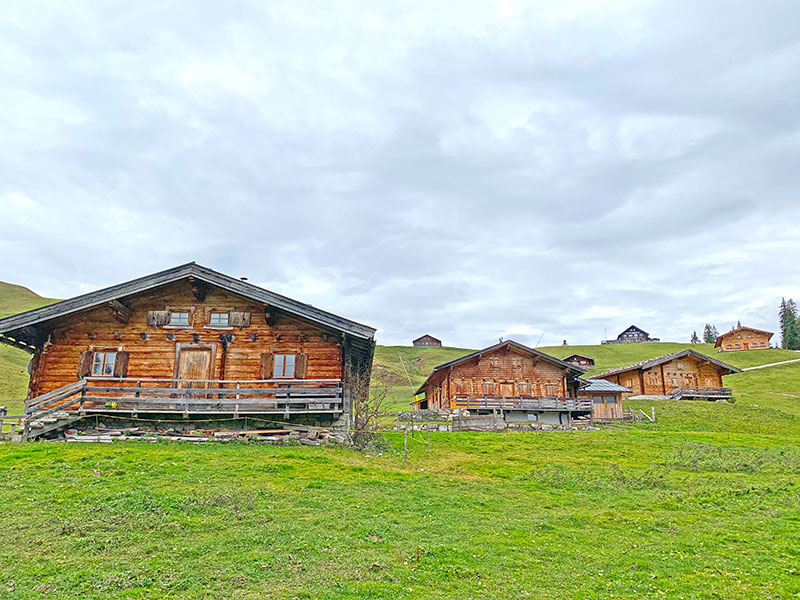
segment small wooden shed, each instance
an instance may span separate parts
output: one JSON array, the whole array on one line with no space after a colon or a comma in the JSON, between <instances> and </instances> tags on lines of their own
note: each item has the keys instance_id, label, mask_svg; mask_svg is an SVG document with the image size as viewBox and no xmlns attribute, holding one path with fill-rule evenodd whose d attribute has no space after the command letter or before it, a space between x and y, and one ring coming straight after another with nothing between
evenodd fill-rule
<instances>
[{"instance_id":1,"label":"small wooden shed","mask_svg":"<svg viewBox=\"0 0 800 600\"><path fill-rule=\"evenodd\" d=\"M599 379L587 379L583 381L579 394L579 397L591 399L593 404L593 417L597 420L611 420L620 419L623 417L622 394L631 394L632 390L607 380Z\"/></svg>"}]
</instances>

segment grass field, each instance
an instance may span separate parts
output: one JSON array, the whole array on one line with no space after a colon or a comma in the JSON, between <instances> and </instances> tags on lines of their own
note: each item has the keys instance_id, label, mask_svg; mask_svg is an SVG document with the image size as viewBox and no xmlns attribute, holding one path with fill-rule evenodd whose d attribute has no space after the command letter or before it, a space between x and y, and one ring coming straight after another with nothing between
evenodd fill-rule
<instances>
[{"instance_id":1,"label":"grass field","mask_svg":"<svg viewBox=\"0 0 800 600\"><path fill-rule=\"evenodd\" d=\"M432 433L430 453L421 435L409 440L409 465L403 465L401 436L389 433L384 450L362 453L340 448L243 444L213 445L132 442L109 445L48 443L0 444L0 498L5 524L0 552L0 597L11 599L268 598L289 599L502 598L755 600L800 598L800 363L741 373L725 379L735 390L737 403L657 402L658 423L622 426L589 432L485 433ZM432 367L468 352L464 350L378 347L375 376L409 396L405 371L417 385ZM627 364L686 346L647 343L643 345L543 349L560 356L576 351L597 357L600 369ZM24 383L24 373L6 370L9 364L24 368L28 355L13 351L0 366L2 396ZM782 350L727 354L724 359L740 366L775 362L799 356Z\"/></svg>"}]
</instances>

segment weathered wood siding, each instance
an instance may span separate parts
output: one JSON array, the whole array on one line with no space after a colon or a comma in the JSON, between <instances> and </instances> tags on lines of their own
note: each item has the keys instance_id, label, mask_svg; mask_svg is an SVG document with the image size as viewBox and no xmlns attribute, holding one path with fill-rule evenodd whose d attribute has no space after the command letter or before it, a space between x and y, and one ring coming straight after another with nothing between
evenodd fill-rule
<instances>
[{"instance_id":1,"label":"weathered wood siding","mask_svg":"<svg viewBox=\"0 0 800 600\"><path fill-rule=\"evenodd\" d=\"M214 347L212 379L221 379L224 359L224 379L256 380L261 376L261 354L267 353L307 354L308 358L306 378L343 378L342 350L338 334L274 309L269 309L271 324L268 324L264 306L214 287L210 288L203 302L196 299L188 282L182 281L145 293L125 301L131 312L128 323L119 323L107 305L83 311L56 321L49 343L34 356L29 398L57 389L78 379L78 364L82 352L107 349L129 352L127 378L173 378L176 371L176 344L206 344ZM147 325L148 310L164 311L167 307L188 308L194 312L191 329L178 329ZM245 327L209 328L206 315L212 310L250 313L250 325ZM221 334L232 334L234 339L228 346L226 353L222 352Z\"/></svg>"},{"instance_id":2,"label":"weathered wood siding","mask_svg":"<svg viewBox=\"0 0 800 600\"><path fill-rule=\"evenodd\" d=\"M619 374L611 375L607 377L598 376L633 390L632 394L625 395L668 395L678 387L687 386L708 386L713 387L722 386L722 377L723 369L711 363L707 363L695 357L686 357L677 359L646 369L637 369Z\"/></svg>"},{"instance_id":3,"label":"weathered wood siding","mask_svg":"<svg viewBox=\"0 0 800 600\"><path fill-rule=\"evenodd\" d=\"M566 374L563 368L538 357L523 355L515 351L503 348L480 356L434 375L425 390L429 408L451 408L451 400L458 395L478 396L533 397L567 397L571 395L566 384Z\"/></svg>"}]
</instances>

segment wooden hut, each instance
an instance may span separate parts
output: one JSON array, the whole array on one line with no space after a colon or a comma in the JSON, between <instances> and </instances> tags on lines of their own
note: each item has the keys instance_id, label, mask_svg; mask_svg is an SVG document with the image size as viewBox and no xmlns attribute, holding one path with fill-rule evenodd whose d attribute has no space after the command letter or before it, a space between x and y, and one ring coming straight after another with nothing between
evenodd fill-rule
<instances>
[{"instance_id":1,"label":"wooden hut","mask_svg":"<svg viewBox=\"0 0 800 600\"><path fill-rule=\"evenodd\" d=\"M563 359L564 361L579 367L586 369L592 368L595 364L595 360L591 357L575 353Z\"/></svg>"},{"instance_id":2,"label":"wooden hut","mask_svg":"<svg viewBox=\"0 0 800 600\"><path fill-rule=\"evenodd\" d=\"M365 394L374 350L374 329L195 264L191 263L0 320L0 341L32 353L30 385L26 405L29 424L59 412L64 426L83 416L111 414L138 418L179 415L187 419L232 418L248 415L348 427L354 394Z\"/></svg>"},{"instance_id":3,"label":"wooden hut","mask_svg":"<svg viewBox=\"0 0 800 600\"><path fill-rule=\"evenodd\" d=\"M631 394L640 395L672 396L678 398L731 399L731 389L723 386L723 375L741 372L739 369L718 360L688 349L683 351L663 356L613 370L594 376L595 379L603 379L631 389Z\"/></svg>"},{"instance_id":4,"label":"wooden hut","mask_svg":"<svg viewBox=\"0 0 800 600\"><path fill-rule=\"evenodd\" d=\"M442 347L442 341L428 334L426 334L416 339L412 342L414 347Z\"/></svg>"},{"instance_id":5,"label":"wooden hut","mask_svg":"<svg viewBox=\"0 0 800 600\"><path fill-rule=\"evenodd\" d=\"M634 343L655 342L659 342L660 338L652 338L649 333L634 325L631 325L617 336L616 340L605 340L600 343L603 344L613 344Z\"/></svg>"},{"instance_id":6,"label":"wooden hut","mask_svg":"<svg viewBox=\"0 0 800 600\"><path fill-rule=\"evenodd\" d=\"M508 340L436 367L416 393L414 403L415 409L465 409L479 414L497 412L502 412L507 420L522 420L565 424L570 416L591 414L591 400L578 398L580 383L578 378L585 370L513 341Z\"/></svg>"},{"instance_id":7,"label":"wooden hut","mask_svg":"<svg viewBox=\"0 0 800 600\"><path fill-rule=\"evenodd\" d=\"M614 420L623 418L623 413L622 398L623 394L630 394L633 390L603 379L587 379L582 381L582 385L579 392L579 397L591 399L593 404L593 418L597 420Z\"/></svg>"},{"instance_id":8,"label":"wooden hut","mask_svg":"<svg viewBox=\"0 0 800 600\"><path fill-rule=\"evenodd\" d=\"M721 352L741 351L745 350L770 349L770 341L774 333L749 327L741 326L721 335L716 340L715 347Z\"/></svg>"}]
</instances>

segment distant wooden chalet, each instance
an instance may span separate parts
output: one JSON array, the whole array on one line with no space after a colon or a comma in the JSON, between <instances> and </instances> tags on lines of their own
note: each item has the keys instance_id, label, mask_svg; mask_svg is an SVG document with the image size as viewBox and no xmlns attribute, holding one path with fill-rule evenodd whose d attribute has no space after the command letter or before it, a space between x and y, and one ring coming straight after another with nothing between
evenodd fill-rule
<instances>
[{"instance_id":1,"label":"distant wooden chalet","mask_svg":"<svg viewBox=\"0 0 800 600\"><path fill-rule=\"evenodd\" d=\"M718 360L689 349L612 370L593 377L597 379L603 379L631 389L634 395L644 395L671 396L679 398L727 399L731 397L731 389L723 387L723 376L740 372L739 369Z\"/></svg>"},{"instance_id":2,"label":"distant wooden chalet","mask_svg":"<svg viewBox=\"0 0 800 600\"><path fill-rule=\"evenodd\" d=\"M716 340L715 347L719 349L719 352L726 352L746 350L765 349L770 349L770 341L775 333L748 327L739 327L719 336Z\"/></svg>"},{"instance_id":3,"label":"distant wooden chalet","mask_svg":"<svg viewBox=\"0 0 800 600\"><path fill-rule=\"evenodd\" d=\"M644 330L634 325L632 325L618 335L618 337L614 340L605 340L600 343L603 344L615 344L632 343L655 342L659 342L660 338L653 338Z\"/></svg>"},{"instance_id":4,"label":"distant wooden chalet","mask_svg":"<svg viewBox=\"0 0 800 600\"><path fill-rule=\"evenodd\" d=\"M591 399L593 404L593 417L597 420L614 420L623 418L623 413L622 398L623 394L631 394L633 390L603 379L587 379L582 381L582 386L579 392L579 397Z\"/></svg>"},{"instance_id":5,"label":"distant wooden chalet","mask_svg":"<svg viewBox=\"0 0 800 600\"><path fill-rule=\"evenodd\" d=\"M592 408L591 400L578 398L580 383L578 378L585 370L513 341L508 340L436 367L416 393L414 405L418 409L465 409L477 413L502 412L507 420L536 421L551 423L565 423L574 415L590 415Z\"/></svg>"},{"instance_id":6,"label":"distant wooden chalet","mask_svg":"<svg viewBox=\"0 0 800 600\"><path fill-rule=\"evenodd\" d=\"M418 347L442 347L442 341L428 334L426 334L418 338L413 341L413 346Z\"/></svg>"},{"instance_id":7,"label":"distant wooden chalet","mask_svg":"<svg viewBox=\"0 0 800 600\"><path fill-rule=\"evenodd\" d=\"M579 354L573 354L563 359L564 361L579 367L588 369L595 366L595 360L591 357Z\"/></svg>"},{"instance_id":8,"label":"distant wooden chalet","mask_svg":"<svg viewBox=\"0 0 800 600\"><path fill-rule=\"evenodd\" d=\"M256 417L348 428L354 394L365 393L374 350L374 329L195 264L191 263L0 320L0 341L32 353L30 385L26 405L26 437L33 437L88 416L112 414L119 417L200 419Z\"/></svg>"}]
</instances>

